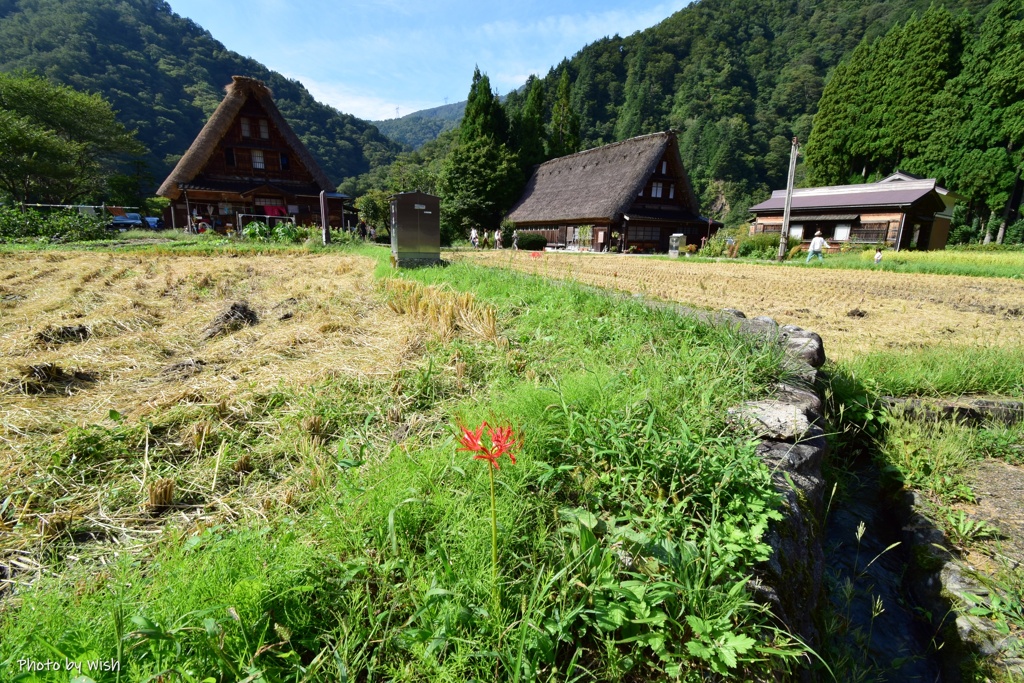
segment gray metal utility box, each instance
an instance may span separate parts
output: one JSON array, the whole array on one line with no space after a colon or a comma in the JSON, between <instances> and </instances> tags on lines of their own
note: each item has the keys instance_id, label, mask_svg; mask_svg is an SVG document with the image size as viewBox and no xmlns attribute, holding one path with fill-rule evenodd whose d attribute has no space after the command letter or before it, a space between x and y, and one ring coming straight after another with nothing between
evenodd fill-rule
<instances>
[{"instance_id":1,"label":"gray metal utility box","mask_svg":"<svg viewBox=\"0 0 1024 683\"><path fill-rule=\"evenodd\" d=\"M440 201L438 197L417 191L396 194L391 197L390 207L391 213L391 246L394 262L399 267L410 267L440 264Z\"/></svg>"}]
</instances>

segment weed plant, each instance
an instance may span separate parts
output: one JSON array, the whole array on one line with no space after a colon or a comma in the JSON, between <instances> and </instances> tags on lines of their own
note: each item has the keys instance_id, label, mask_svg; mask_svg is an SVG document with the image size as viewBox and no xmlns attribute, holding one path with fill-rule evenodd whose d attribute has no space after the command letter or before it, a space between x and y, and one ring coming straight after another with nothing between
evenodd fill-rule
<instances>
[{"instance_id":1,"label":"weed plant","mask_svg":"<svg viewBox=\"0 0 1024 683\"><path fill-rule=\"evenodd\" d=\"M924 273L942 275L960 275L982 277L1024 278L1024 251L1012 249L1002 250L976 250L954 249L931 251L918 251L906 250L898 252L890 250L884 252L881 266L874 265L874 248L866 250L827 255L823 262L816 262L813 267L874 270L910 273Z\"/></svg>"},{"instance_id":2,"label":"weed plant","mask_svg":"<svg viewBox=\"0 0 1024 683\"><path fill-rule=\"evenodd\" d=\"M770 679L794 667L805 649L777 628L767 609L752 602L746 584L755 564L769 555L763 536L779 505L768 472L755 454L753 441L726 428L725 408L766 392L779 378L779 350L632 301L519 274L458 265L401 273L401 277L440 291L462 292L450 301L495 316L495 333L473 333L470 323L424 341L420 360L388 379L329 375L310 384L238 392L237 400L213 404L186 399L128 421L112 412L110 422L35 434L33 490L2 490L0 523L22 537L37 517L21 510L68 507L117 512L121 526L104 528L46 514L34 546L1 548L7 556L40 562L39 575L15 574L0 598L0 680L70 681L77 671L36 676L19 669L18 659L76 661L94 681L284 681L649 680ZM492 602L489 477L457 448L455 424L510 423L522 440L516 466L502 469L495 495L502 598ZM178 480L170 511L128 514L141 498L140 482ZM173 253L226 248L212 240L197 240ZM93 502L63 499L89 483ZM89 662L119 661L120 671L89 670ZM404 316L420 310L409 297Z\"/></svg>"},{"instance_id":3,"label":"weed plant","mask_svg":"<svg viewBox=\"0 0 1024 683\"><path fill-rule=\"evenodd\" d=\"M967 394L995 394L1013 396L1024 396L1024 347L978 347L935 345L915 350L902 349L871 352L843 361L844 371L867 381L874 391L882 395L905 396L955 396Z\"/></svg>"}]
</instances>

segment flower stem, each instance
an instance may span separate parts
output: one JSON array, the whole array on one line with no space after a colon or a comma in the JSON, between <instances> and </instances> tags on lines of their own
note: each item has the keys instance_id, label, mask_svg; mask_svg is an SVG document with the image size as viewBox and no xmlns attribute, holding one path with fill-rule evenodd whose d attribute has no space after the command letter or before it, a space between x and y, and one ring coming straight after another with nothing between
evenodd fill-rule
<instances>
[{"instance_id":1,"label":"flower stem","mask_svg":"<svg viewBox=\"0 0 1024 683\"><path fill-rule=\"evenodd\" d=\"M497 610L500 603L498 579L498 560L497 537L497 526L496 505L495 488L493 467L488 466L490 481L490 486L492 521L492 591L495 611Z\"/></svg>"}]
</instances>

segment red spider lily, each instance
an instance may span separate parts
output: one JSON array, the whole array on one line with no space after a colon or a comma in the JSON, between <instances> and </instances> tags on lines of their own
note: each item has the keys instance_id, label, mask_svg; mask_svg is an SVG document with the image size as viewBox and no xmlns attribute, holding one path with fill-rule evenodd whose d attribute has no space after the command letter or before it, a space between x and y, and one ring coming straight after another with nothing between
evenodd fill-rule
<instances>
[{"instance_id":1,"label":"red spider lily","mask_svg":"<svg viewBox=\"0 0 1024 683\"><path fill-rule=\"evenodd\" d=\"M515 457L512 451L515 445L515 439L511 426L504 426L493 429L484 421L477 429L473 430L460 426L462 434L459 439L462 446L459 450L475 453L474 459L488 461L495 470L500 469L498 459L503 455L507 454L511 462L515 464ZM483 436L485 429L491 446L485 445Z\"/></svg>"},{"instance_id":2,"label":"red spider lily","mask_svg":"<svg viewBox=\"0 0 1024 683\"><path fill-rule=\"evenodd\" d=\"M483 422L476 430L470 430L465 427L460 427L462 434L459 440L463 447L458 449L473 452L482 452L487 451L482 442L482 436L484 429L488 427L487 423Z\"/></svg>"},{"instance_id":3,"label":"red spider lily","mask_svg":"<svg viewBox=\"0 0 1024 683\"><path fill-rule=\"evenodd\" d=\"M541 258L541 254L542 253L534 251L536 252L531 252L531 258L536 259L537 259Z\"/></svg>"},{"instance_id":4,"label":"red spider lily","mask_svg":"<svg viewBox=\"0 0 1024 683\"><path fill-rule=\"evenodd\" d=\"M461 434L459 441L462 447L458 450L474 453L473 459L488 461L492 467L488 468L490 487L492 544L492 590L495 609L500 609L500 592L498 576L497 512L496 507L494 472L499 469L498 461L502 455L508 455L512 465L516 463L513 451L517 444L512 427L507 425L493 428L483 421L474 431L460 425ZM490 446L485 445L483 436L485 429Z\"/></svg>"},{"instance_id":5,"label":"red spider lily","mask_svg":"<svg viewBox=\"0 0 1024 683\"><path fill-rule=\"evenodd\" d=\"M494 455L495 459L503 454L507 454L512 464L516 464L515 457L513 450L516 444L514 435L511 426L504 426L493 430L488 428L488 434L491 440L492 446L491 451Z\"/></svg>"}]
</instances>

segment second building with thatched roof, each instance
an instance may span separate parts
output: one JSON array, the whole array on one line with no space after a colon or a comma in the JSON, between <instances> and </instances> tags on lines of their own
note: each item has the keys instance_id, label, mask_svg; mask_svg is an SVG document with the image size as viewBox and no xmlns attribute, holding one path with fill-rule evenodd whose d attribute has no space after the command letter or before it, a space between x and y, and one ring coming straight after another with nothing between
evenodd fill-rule
<instances>
[{"instance_id":1,"label":"second building with thatched roof","mask_svg":"<svg viewBox=\"0 0 1024 683\"><path fill-rule=\"evenodd\" d=\"M529 180L522 196L509 212L508 217L520 231L542 233L550 246L605 251L667 252L672 234L685 234L685 243L699 245L702 239L711 235L721 225L699 216L699 204L682 163L676 133L668 131L637 137L549 161L539 165Z\"/></svg>"},{"instance_id":2,"label":"second building with thatched roof","mask_svg":"<svg viewBox=\"0 0 1024 683\"><path fill-rule=\"evenodd\" d=\"M328 209L331 225L341 225L343 218L342 196L335 192L335 187L280 113L268 88L260 80L234 75L223 100L156 194L172 200L164 222L177 228L202 226L219 230L238 229L253 219L271 223L282 220L302 223L321 223L320 192L329 193Z\"/></svg>"}]
</instances>

